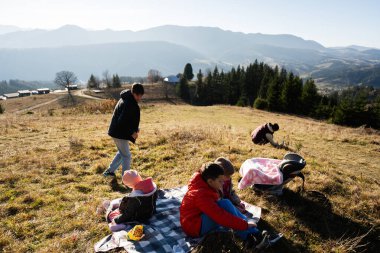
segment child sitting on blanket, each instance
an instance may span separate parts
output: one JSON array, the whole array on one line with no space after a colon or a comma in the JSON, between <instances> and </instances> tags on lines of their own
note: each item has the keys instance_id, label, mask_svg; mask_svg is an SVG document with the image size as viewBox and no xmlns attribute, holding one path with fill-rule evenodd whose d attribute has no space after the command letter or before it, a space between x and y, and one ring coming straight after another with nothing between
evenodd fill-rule
<instances>
[{"instance_id":1,"label":"child sitting on blanket","mask_svg":"<svg viewBox=\"0 0 380 253\"><path fill-rule=\"evenodd\" d=\"M248 221L246 217L233 205L229 199L221 199L220 193L222 189L224 181L224 171L222 167L215 163L209 163L202 166L192 177L188 185L188 190L183 199L180 208L180 221L182 228L186 234L192 237L199 237L217 229L221 226L234 229L238 236L245 240L251 234L260 234L254 221Z\"/></svg>"},{"instance_id":2,"label":"child sitting on blanket","mask_svg":"<svg viewBox=\"0 0 380 253\"><path fill-rule=\"evenodd\" d=\"M224 171L224 181L222 194L223 198L228 199L237 207L240 212L245 213L247 212L244 205L241 201L239 197L233 189L232 178L231 178L235 171L233 166L231 162L227 159L223 157L218 157L214 162L222 167Z\"/></svg>"},{"instance_id":3,"label":"child sitting on blanket","mask_svg":"<svg viewBox=\"0 0 380 253\"><path fill-rule=\"evenodd\" d=\"M229 199L221 199L220 193L222 189L224 181L224 171L222 167L215 163L209 163L203 165L192 177L188 185L188 189L182 201L180 208L180 223L183 230L188 236L195 237L203 236L208 233L217 230L222 226L228 228L232 228L239 237L247 242L248 247L252 246L257 250L261 250L269 246L280 239L283 235L279 234L275 238L271 238L265 230L261 233L256 227L256 223L252 220L248 220L246 216L239 211L231 202Z\"/></svg>"},{"instance_id":4,"label":"child sitting on blanket","mask_svg":"<svg viewBox=\"0 0 380 253\"><path fill-rule=\"evenodd\" d=\"M157 192L157 188L151 177L144 179L143 180L136 170L129 170L124 173L122 180L124 185L125 185L133 190L121 199L117 199L113 201L107 201L103 202L103 206L106 207L106 219L112 232L125 229L126 225L123 223L135 221L143 222L149 219L154 213L156 208ZM107 206L109 202L109 206Z\"/></svg>"}]
</instances>

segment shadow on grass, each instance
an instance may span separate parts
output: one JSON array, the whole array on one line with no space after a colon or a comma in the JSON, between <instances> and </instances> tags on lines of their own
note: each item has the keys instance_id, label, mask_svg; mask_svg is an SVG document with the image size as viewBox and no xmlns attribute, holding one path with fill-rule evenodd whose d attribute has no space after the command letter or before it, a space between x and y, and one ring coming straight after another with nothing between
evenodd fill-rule
<instances>
[{"instance_id":1,"label":"shadow on grass","mask_svg":"<svg viewBox=\"0 0 380 253\"><path fill-rule=\"evenodd\" d=\"M359 249L360 252L379 252L378 250L380 246L379 233L379 226L375 227L371 230L371 225L360 224L346 217L334 213L332 209L332 205L328 198L322 193L315 191L308 191L303 193L302 195L285 188L284 193L279 199L281 205L285 205L292 209L297 220L314 232L319 234L322 239L326 240L330 239L335 240L347 240L369 233L358 245L367 245ZM295 249L305 253L305 250L301 245L293 245L293 253ZM281 252L285 252L282 249ZM282 241L279 245L281 246Z\"/></svg>"},{"instance_id":2,"label":"shadow on grass","mask_svg":"<svg viewBox=\"0 0 380 253\"><path fill-rule=\"evenodd\" d=\"M277 243L273 245L264 252L271 253L275 253L279 252L284 253L295 253L308 252L308 248L304 245L296 244L290 240L289 241L286 237L282 237ZM262 230L266 230L271 234L277 234L281 232L282 231L278 231L272 226L269 223L262 219L261 218L258 224L258 228L262 231Z\"/></svg>"},{"instance_id":3,"label":"shadow on grass","mask_svg":"<svg viewBox=\"0 0 380 253\"><path fill-rule=\"evenodd\" d=\"M61 106L65 108L67 107L71 107L76 106L78 102L75 96L70 92L71 93L66 94L63 98L58 100L58 102Z\"/></svg>"},{"instance_id":4,"label":"shadow on grass","mask_svg":"<svg viewBox=\"0 0 380 253\"><path fill-rule=\"evenodd\" d=\"M234 232L226 231L220 231L216 232L212 232L205 236L199 243L190 253L210 253L221 252L240 253L251 252L244 249L239 243L240 240L235 238Z\"/></svg>"},{"instance_id":5,"label":"shadow on grass","mask_svg":"<svg viewBox=\"0 0 380 253\"><path fill-rule=\"evenodd\" d=\"M121 184L119 184L116 177L113 177L109 184L112 190L115 191L116 191L123 194L127 193L131 191L130 189L126 187Z\"/></svg>"},{"instance_id":6,"label":"shadow on grass","mask_svg":"<svg viewBox=\"0 0 380 253\"><path fill-rule=\"evenodd\" d=\"M212 232L204 237L199 243L190 253L213 253L217 252L242 253L254 253L259 252L252 247L254 246L247 246L245 242L235 236L233 232L229 231L218 231L216 232ZM305 250L298 251L286 238L283 238L275 244L268 248L264 250L260 251L260 253L274 253L278 252L285 253L292 253L305 252ZM263 228L274 233L277 232L269 224L264 221L260 221L259 226L261 230Z\"/></svg>"}]
</instances>

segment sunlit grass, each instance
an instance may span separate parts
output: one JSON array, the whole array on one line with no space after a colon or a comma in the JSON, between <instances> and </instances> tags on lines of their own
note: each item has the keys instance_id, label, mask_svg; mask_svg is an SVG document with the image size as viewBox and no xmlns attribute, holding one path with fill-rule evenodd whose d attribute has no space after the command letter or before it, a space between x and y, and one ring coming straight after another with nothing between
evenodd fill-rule
<instances>
[{"instance_id":1,"label":"sunlit grass","mask_svg":"<svg viewBox=\"0 0 380 253\"><path fill-rule=\"evenodd\" d=\"M276 249L282 252L325 252L332 248L334 252L349 252L354 245L348 243L351 238L358 238L372 227L377 226L367 237L374 238L378 230L380 208L379 193L380 136L378 132L360 128L355 129L332 125L310 119L243 108L226 106L194 107L186 105L142 104L142 117L140 137L135 145L131 145L133 159L132 168L140 171L143 176L152 176L160 188L169 188L187 184L191 175L202 163L213 160L219 156L229 157L237 171L245 160L252 157L281 158L287 151L265 146L254 146L250 139L250 133L256 126L265 122L278 122L281 130L274 136L276 140L285 140L305 158L308 164L305 169L306 179L306 193L296 193L301 182L297 179L281 199L254 194L251 190L237 191L242 198L263 208L262 227L284 233L285 239ZM109 233L103 218L95 214L96 206L104 200L120 197L125 191L120 179L120 171L117 172L117 184L101 175L111 161L116 150L111 138L106 135L115 101L96 102L75 108L57 109L52 113L45 111L19 115L5 114L0 116L0 193L0 252L93 252L93 244ZM238 173L234 174L233 179L237 186ZM313 196L312 190L320 194ZM365 249L372 250L368 244Z\"/></svg>"}]
</instances>

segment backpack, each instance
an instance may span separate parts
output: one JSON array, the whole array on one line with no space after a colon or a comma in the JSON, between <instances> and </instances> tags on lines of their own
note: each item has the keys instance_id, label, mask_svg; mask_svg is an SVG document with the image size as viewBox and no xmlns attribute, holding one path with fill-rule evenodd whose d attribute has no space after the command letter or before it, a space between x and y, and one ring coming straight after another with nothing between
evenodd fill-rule
<instances>
[{"instance_id":1,"label":"backpack","mask_svg":"<svg viewBox=\"0 0 380 253\"><path fill-rule=\"evenodd\" d=\"M299 155L295 153L287 153L284 157L282 162L278 165L279 169L283 176L283 182L279 185L272 185L256 184L252 185L253 189L271 194L278 195L282 195L284 186L288 183L292 181L294 178L299 177L302 179L302 186L301 190L305 189L304 188L304 184L305 178L301 171L306 165L306 161Z\"/></svg>"}]
</instances>

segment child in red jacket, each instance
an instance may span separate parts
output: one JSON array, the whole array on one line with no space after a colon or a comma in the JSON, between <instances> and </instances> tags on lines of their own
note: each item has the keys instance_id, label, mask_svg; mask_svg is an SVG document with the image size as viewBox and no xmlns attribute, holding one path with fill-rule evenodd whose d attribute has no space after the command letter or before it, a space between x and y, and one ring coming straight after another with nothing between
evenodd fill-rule
<instances>
[{"instance_id":1,"label":"child in red jacket","mask_svg":"<svg viewBox=\"0 0 380 253\"><path fill-rule=\"evenodd\" d=\"M202 236L209 232L217 229L221 226L231 228L236 231L236 234L244 240L247 239L248 234L260 234L256 226L255 222L246 220L248 219L227 199L221 199L219 192L221 192L224 184L224 171L222 167L215 163L210 163L202 166L200 170L193 175L188 186L188 190L183 199L180 208L180 221L182 228L187 235L194 237Z\"/></svg>"},{"instance_id":2,"label":"child in red jacket","mask_svg":"<svg viewBox=\"0 0 380 253\"><path fill-rule=\"evenodd\" d=\"M214 162L222 167L224 171L224 181L222 195L223 198L228 199L237 207L240 212L245 213L247 212L244 205L241 201L239 197L233 189L232 179L231 178L235 171L233 166L231 162L227 159L223 157L218 157Z\"/></svg>"}]
</instances>

